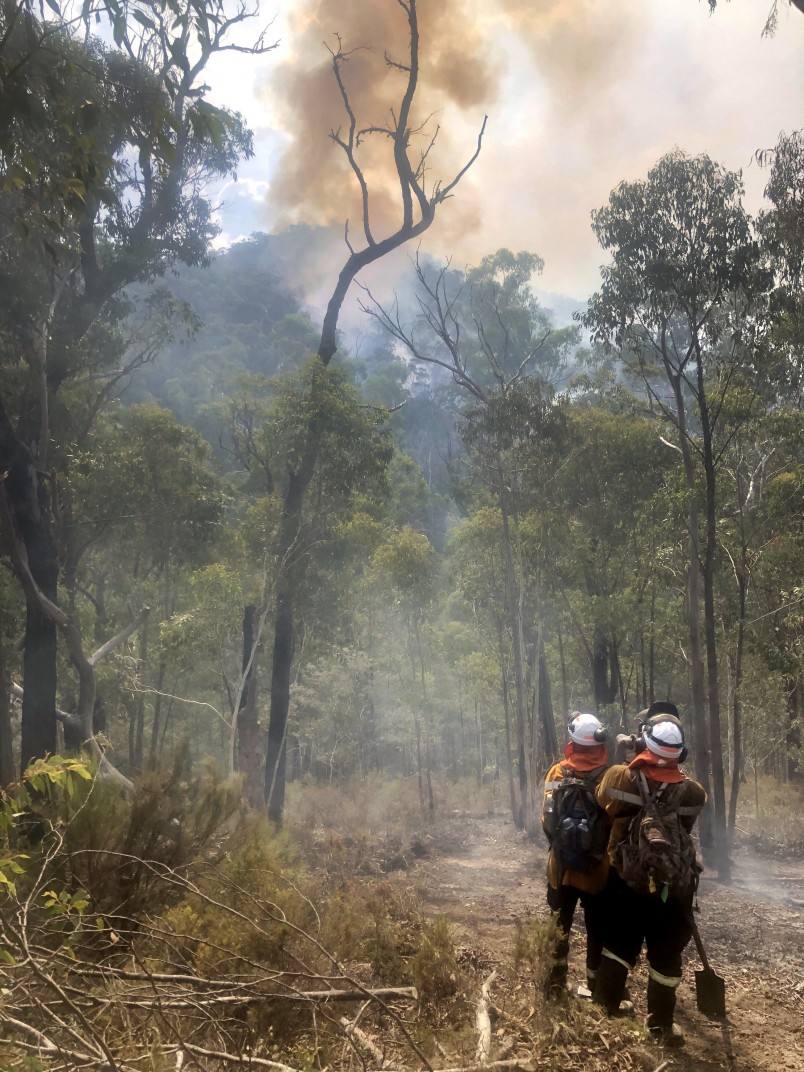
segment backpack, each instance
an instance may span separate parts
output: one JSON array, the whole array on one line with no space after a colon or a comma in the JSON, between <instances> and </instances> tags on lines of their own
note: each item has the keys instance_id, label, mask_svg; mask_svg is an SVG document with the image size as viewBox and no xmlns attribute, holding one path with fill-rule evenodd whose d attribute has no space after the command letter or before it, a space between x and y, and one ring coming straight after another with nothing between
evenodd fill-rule
<instances>
[{"instance_id":1,"label":"backpack","mask_svg":"<svg viewBox=\"0 0 804 1072\"><path fill-rule=\"evenodd\" d=\"M582 774L562 764L563 779L545 783L545 790L552 790L552 796L546 801L544 815L544 828L560 869L587 872L595 868L605 857L609 835L604 813L597 803L595 797L596 784L605 767L601 766Z\"/></svg>"},{"instance_id":2,"label":"backpack","mask_svg":"<svg viewBox=\"0 0 804 1072\"><path fill-rule=\"evenodd\" d=\"M701 868L691 835L681 821L682 816L697 815L701 808L680 806L684 783L662 784L652 794L644 772L638 770L636 779L639 795L615 792L617 797L640 804L640 809L631 819L626 836L616 847L623 880L639 894L659 896L663 900L690 897L696 888Z\"/></svg>"}]
</instances>

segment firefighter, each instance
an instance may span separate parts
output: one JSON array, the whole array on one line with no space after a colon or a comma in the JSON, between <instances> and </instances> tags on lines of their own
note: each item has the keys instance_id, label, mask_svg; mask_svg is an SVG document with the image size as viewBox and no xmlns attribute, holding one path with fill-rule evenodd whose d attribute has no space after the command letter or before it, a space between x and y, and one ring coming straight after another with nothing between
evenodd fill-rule
<instances>
[{"instance_id":1,"label":"firefighter","mask_svg":"<svg viewBox=\"0 0 804 1072\"><path fill-rule=\"evenodd\" d=\"M644 942L649 970L647 998L648 1028L659 1043L670 1046L683 1045L683 1033L674 1020L676 990L682 978L682 954L692 935L692 903L700 869L690 832L707 797L701 785L684 774L678 765L686 756L684 733L679 718L665 712L646 721L637 744L637 755L630 763L613 765L600 781L596 797L612 822L609 844L610 871L604 899L603 949L592 997L611 1015L616 1014L629 976Z\"/></svg>"},{"instance_id":2,"label":"firefighter","mask_svg":"<svg viewBox=\"0 0 804 1072\"><path fill-rule=\"evenodd\" d=\"M586 972L589 995L592 988L602 949L600 895L606 884L609 865L606 850L608 839L608 821L596 802L595 793L607 765L606 729L595 715L575 711L569 719L568 730L569 740L565 748L563 761L550 768L545 780L542 824L550 845L547 869L547 901L556 921L560 935L555 947L546 986L548 996L554 998L566 993L570 933L577 904L581 902L587 933Z\"/></svg>"}]
</instances>

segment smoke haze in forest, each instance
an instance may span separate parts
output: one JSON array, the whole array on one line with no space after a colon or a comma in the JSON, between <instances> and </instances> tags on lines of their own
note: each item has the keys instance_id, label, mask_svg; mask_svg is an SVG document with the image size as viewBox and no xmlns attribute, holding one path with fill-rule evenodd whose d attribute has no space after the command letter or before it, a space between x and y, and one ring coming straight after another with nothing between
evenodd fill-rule
<instances>
[{"instance_id":1,"label":"smoke haze in forest","mask_svg":"<svg viewBox=\"0 0 804 1072\"><path fill-rule=\"evenodd\" d=\"M423 68L420 99L441 126L432 176L448 176L470 156L484 112L491 116L482 155L427 237L427 247L437 256L452 255L458 263L474 262L501 245L535 250L546 260L545 287L581 297L595 285L600 254L589 227L589 216L619 181L644 175L661 154L676 146L693 153L705 151L732 169L744 168L750 208L758 207L766 176L752 162L754 150L774 144L779 130L800 126L804 83L804 20L783 10L775 38L762 39L762 5L722 5L713 19L697 0L623 0L614 9L583 0L570 4L555 0L534 4L521 0L455 0L440 5L421 3ZM279 30L280 46L257 75L253 97L244 85L242 60L229 78L217 78L218 96L237 105L258 128L258 157L240 170L271 185L261 202L234 196L221 213L227 240L255 229L272 229L299 220L342 228L347 215L355 224L354 182L328 135L344 118L324 46L339 32L345 50L366 46L353 54L345 70L358 109L370 121L382 121L402 77L384 65L384 49L397 59L404 40L404 17L398 5L382 0L350 0L334 10L321 0L293 4ZM395 221L394 189L379 142L368 162L383 222Z\"/></svg>"}]
</instances>

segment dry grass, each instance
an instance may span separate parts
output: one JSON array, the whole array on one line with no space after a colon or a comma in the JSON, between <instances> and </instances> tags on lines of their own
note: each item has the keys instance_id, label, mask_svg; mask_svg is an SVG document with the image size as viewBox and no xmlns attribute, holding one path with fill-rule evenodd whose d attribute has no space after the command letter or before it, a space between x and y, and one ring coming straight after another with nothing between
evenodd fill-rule
<instances>
[{"instance_id":1,"label":"dry grass","mask_svg":"<svg viewBox=\"0 0 804 1072\"><path fill-rule=\"evenodd\" d=\"M415 859L454 847L463 834L461 819L468 813L485 815L500 808L499 786L478 787L473 779L454 780L432 776L436 809L434 817L421 808L416 777L389 778L375 773L343 782L323 784L303 781L289 785L285 817L286 825L299 849L313 867L339 882L356 875L376 877L394 871L407 869Z\"/></svg>"},{"instance_id":2,"label":"dry grass","mask_svg":"<svg viewBox=\"0 0 804 1072\"><path fill-rule=\"evenodd\" d=\"M804 851L804 787L790 783L781 784L769 776L760 776L755 787L752 777L744 784L738 803L736 830L738 844L756 851L782 856L801 855Z\"/></svg>"}]
</instances>

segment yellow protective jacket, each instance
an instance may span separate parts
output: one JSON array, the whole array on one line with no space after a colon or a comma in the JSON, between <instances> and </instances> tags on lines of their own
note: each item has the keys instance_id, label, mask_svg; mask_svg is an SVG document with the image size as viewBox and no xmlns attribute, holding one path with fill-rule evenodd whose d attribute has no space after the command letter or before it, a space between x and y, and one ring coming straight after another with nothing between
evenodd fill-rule
<instances>
[{"instance_id":1,"label":"yellow protective jacket","mask_svg":"<svg viewBox=\"0 0 804 1072\"><path fill-rule=\"evenodd\" d=\"M608 880L609 862L606 857L590 871L582 872L568 869L563 872L561 878L561 885L571 886L589 893L600 893ZM564 766L572 766L572 756L565 753L565 761L553 765L548 772L545 780L546 784L564 779ZM559 868L554 852L551 846L548 858L547 871L548 884L555 889L558 885ZM545 806L552 795L553 789L545 789L542 813L543 826ZM596 780L603 777L602 769ZM587 774L588 771L581 770L578 774Z\"/></svg>"},{"instance_id":2,"label":"yellow protective jacket","mask_svg":"<svg viewBox=\"0 0 804 1072\"><path fill-rule=\"evenodd\" d=\"M640 796L633 765L615 764L607 770L598 784L596 796L598 803L606 812L612 823L608 846L608 853L611 864L621 873L618 863L617 848L627 835L631 819L640 809L639 805L622 800L612 795L612 791ZM706 793L699 783L680 772L682 776L680 783L685 787L679 798L679 805L685 808L691 807L701 809L706 801ZM651 778L652 766L639 764L639 768L645 773L652 793L657 787L660 779ZM686 829L691 830L698 815L679 816Z\"/></svg>"}]
</instances>

